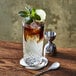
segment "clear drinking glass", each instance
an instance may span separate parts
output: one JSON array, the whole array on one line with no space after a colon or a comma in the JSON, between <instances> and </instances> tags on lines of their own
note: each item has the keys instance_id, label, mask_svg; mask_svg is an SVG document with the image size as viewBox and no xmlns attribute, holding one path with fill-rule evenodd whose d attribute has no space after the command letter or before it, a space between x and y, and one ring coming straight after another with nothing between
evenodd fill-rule
<instances>
[{"instance_id":1,"label":"clear drinking glass","mask_svg":"<svg viewBox=\"0 0 76 76\"><path fill-rule=\"evenodd\" d=\"M41 61L42 54L43 48L43 44L44 38L43 37L44 27L44 23L40 22L33 21L31 24L26 24L25 20L24 22L23 20L23 56L25 61L29 66L33 66L39 64Z\"/></svg>"}]
</instances>

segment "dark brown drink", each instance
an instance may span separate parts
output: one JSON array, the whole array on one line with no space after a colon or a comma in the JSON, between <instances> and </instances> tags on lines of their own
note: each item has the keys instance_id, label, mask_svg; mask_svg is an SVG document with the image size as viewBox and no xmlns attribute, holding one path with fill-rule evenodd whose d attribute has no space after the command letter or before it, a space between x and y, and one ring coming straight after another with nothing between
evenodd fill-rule
<instances>
[{"instance_id":1,"label":"dark brown drink","mask_svg":"<svg viewBox=\"0 0 76 76\"><path fill-rule=\"evenodd\" d=\"M38 43L42 38L43 40L43 37L44 25L45 24L37 22L33 22L30 24L25 24L23 28L24 30L24 37L25 41L30 40L34 40L32 39L37 40Z\"/></svg>"}]
</instances>

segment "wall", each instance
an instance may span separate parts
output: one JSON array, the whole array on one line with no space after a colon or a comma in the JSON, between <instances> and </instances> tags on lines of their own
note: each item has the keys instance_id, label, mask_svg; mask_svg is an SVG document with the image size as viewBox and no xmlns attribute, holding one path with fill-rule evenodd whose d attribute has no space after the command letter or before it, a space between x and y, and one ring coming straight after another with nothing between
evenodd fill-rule
<instances>
[{"instance_id":1,"label":"wall","mask_svg":"<svg viewBox=\"0 0 76 76\"><path fill-rule=\"evenodd\" d=\"M9 41L18 42L22 42L22 28L21 24L22 26L21 20L22 22L22 18L18 16L18 12L21 10L23 10L25 6L30 5L31 7L40 8L44 9L45 10L47 14L46 25L45 30L51 30L56 32L57 33L57 37L56 37L55 41L54 41L58 48L59 47L76 47L76 20L75 22L76 18L76 0L1 0L0 3L0 40Z\"/></svg>"}]
</instances>

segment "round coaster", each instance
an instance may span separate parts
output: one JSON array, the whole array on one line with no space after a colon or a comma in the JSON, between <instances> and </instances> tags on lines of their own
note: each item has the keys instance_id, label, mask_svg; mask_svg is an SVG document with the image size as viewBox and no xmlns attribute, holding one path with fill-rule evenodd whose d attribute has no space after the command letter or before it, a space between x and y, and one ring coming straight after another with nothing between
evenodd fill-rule
<instances>
[{"instance_id":1,"label":"round coaster","mask_svg":"<svg viewBox=\"0 0 76 76\"><path fill-rule=\"evenodd\" d=\"M27 64L26 63L23 57L20 61L20 64L23 66L25 66L25 68L30 69L36 70L40 69L44 67L48 64L48 62L47 58L43 57L42 58L42 62L39 64L35 66L30 66Z\"/></svg>"}]
</instances>

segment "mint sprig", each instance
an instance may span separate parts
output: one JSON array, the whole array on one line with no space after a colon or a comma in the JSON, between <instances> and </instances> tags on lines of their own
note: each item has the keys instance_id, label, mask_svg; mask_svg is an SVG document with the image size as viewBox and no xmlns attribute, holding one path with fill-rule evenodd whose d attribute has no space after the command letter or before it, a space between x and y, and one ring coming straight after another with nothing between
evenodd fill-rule
<instances>
[{"instance_id":1,"label":"mint sprig","mask_svg":"<svg viewBox=\"0 0 76 76\"><path fill-rule=\"evenodd\" d=\"M25 11L20 11L18 14L22 17L24 18L26 23L29 24L36 20L41 20L40 16L36 14L36 9L32 8L25 8Z\"/></svg>"},{"instance_id":2,"label":"mint sprig","mask_svg":"<svg viewBox=\"0 0 76 76\"><path fill-rule=\"evenodd\" d=\"M22 17L27 17L28 15L26 11L20 11L18 14Z\"/></svg>"}]
</instances>

